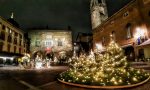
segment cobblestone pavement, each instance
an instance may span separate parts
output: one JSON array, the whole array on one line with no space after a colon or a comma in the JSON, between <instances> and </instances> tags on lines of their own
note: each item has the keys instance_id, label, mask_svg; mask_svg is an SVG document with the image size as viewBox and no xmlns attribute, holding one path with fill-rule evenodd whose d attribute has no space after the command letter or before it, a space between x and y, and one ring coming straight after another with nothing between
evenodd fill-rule
<instances>
[{"instance_id":1,"label":"cobblestone pavement","mask_svg":"<svg viewBox=\"0 0 150 90\"><path fill-rule=\"evenodd\" d=\"M58 89L63 90L104 90L102 89L91 89L83 88L67 85L64 84L57 81L57 78L58 74L62 72L67 70L69 68L66 66L53 66L47 69L36 69L38 70L32 69L22 69L19 67L10 66L6 67L0 67L0 90L60 90ZM150 90L150 81L148 81L148 82L142 85L136 87L125 89L112 89L115 90ZM136 63L132 63L131 65L136 68L143 68L147 70L148 72L150 69L150 65L146 63L140 62Z\"/></svg>"}]
</instances>

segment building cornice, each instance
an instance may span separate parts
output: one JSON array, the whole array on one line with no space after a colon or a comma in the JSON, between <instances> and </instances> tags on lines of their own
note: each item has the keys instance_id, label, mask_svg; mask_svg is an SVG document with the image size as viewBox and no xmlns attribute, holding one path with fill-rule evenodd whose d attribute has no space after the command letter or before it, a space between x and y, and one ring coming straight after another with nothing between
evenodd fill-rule
<instances>
[{"instance_id":1,"label":"building cornice","mask_svg":"<svg viewBox=\"0 0 150 90\"><path fill-rule=\"evenodd\" d=\"M22 31L20 32L25 33L24 31L19 28L18 28L11 23L1 16L0 17L0 18L11 26L17 30Z\"/></svg>"}]
</instances>

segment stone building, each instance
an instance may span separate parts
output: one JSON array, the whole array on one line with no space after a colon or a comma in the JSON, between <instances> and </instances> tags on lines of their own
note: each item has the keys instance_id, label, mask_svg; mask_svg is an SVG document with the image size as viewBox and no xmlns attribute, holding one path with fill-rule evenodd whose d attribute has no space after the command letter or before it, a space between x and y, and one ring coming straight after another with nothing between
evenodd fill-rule
<instances>
[{"instance_id":1,"label":"stone building","mask_svg":"<svg viewBox=\"0 0 150 90\"><path fill-rule=\"evenodd\" d=\"M13 14L12 12L11 18L7 19L7 20L1 17L0 18L0 51L1 55L3 53L7 53L7 57L9 53L14 54L24 54L26 51L26 45L24 36L24 32L20 29L19 30L19 25L14 19Z\"/></svg>"},{"instance_id":2,"label":"stone building","mask_svg":"<svg viewBox=\"0 0 150 90\"><path fill-rule=\"evenodd\" d=\"M44 29L42 30L31 30L27 33L29 33L29 38L31 39L30 50L32 53L33 54L39 51L41 51L43 53L48 54L52 52L56 54L63 52L68 52L72 51L72 31L70 30L52 30Z\"/></svg>"},{"instance_id":3,"label":"stone building","mask_svg":"<svg viewBox=\"0 0 150 90\"><path fill-rule=\"evenodd\" d=\"M108 16L106 2L105 0L91 0L90 5L91 18L92 28L93 30L95 28L108 18Z\"/></svg>"},{"instance_id":4,"label":"stone building","mask_svg":"<svg viewBox=\"0 0 150 90\"><path fill-rule=\"evenodd\" d=\"M105 46L107 46L110 41L110 35L112 35L117 43L124 49L128 59L132 59L132 61L135 57L138 58L150 58L150 39L149 41L150 33L150 0L133 0L130 2L117 12L107 19L94 29L93 30L93 48L97 48L97 45L102 47L98 49L100 49L104 50Z\"/></svg>"}]
</instances>

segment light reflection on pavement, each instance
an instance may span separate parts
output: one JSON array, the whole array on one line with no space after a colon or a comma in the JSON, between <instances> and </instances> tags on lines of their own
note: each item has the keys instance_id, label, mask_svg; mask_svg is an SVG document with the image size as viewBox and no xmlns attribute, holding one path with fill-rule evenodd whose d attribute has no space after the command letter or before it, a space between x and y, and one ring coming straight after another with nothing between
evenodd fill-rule
<instances>
[{"instance_id":1,"label":"light reflection on pavement","mask_svg":"<svg viewBox=\"0 0 150 90\"><path fill-rule=\"evenodd\" d=\"M63 90L103 90L101 89L91 89L76 87L63 84L57 81L57 76L62 72L67 70L69 68L66 66L53 66L47 69L23 69L19 67L9 66L7 67L0 67L0 90L60 90L58 89ZM148 81L148 82L142 85L136 87L125 89L117 89L118 90L150 90L150 81ZM150 66L149 64L141 63L133 63L133 67L141 68L145 67L145 70L149 71L150 70ZM117 90L115 89L113 89L113 90Z\"/></svg>"}]
</instances>

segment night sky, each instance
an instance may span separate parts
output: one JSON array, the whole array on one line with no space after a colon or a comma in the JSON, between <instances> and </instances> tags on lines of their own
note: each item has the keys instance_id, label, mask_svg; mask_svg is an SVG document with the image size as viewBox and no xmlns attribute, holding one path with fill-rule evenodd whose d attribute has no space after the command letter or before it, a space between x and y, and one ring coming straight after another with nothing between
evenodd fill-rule
<instances>
[{"instance_id":1,"label":"night sky","mask_svg":"<svg viewBox=\"0 0 150 90\"><path fill-rule=\"evenodd\" d=\"M72 29L74 34L73 35L74 39L78 32L91 32L90 9L90 0L0 0L0 16L1 16L7 19L10 17L12 11L13 13L14 11L14 17L16 21L20 24L20 28L26 31L30 28L47 27L47 26L51 29L67 29L68 26L71 26ZM131 0L107 0L108 13L109 15L110 16L117 11Z\"/></svg>"}]
</instances>

